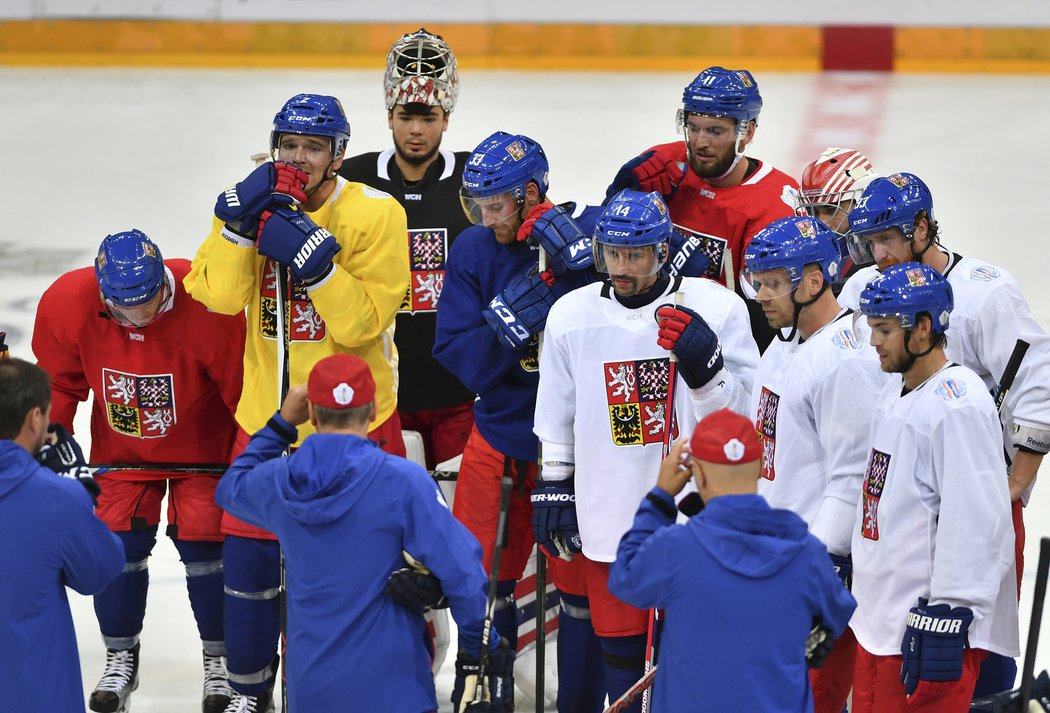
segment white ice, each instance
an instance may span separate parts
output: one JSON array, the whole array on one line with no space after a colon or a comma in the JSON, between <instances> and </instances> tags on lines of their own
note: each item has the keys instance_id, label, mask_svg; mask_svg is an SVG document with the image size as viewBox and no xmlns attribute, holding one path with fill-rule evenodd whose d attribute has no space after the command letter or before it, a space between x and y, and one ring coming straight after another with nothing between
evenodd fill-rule
<instances>
[{"instance_id":1,"label":"white ice","mask_svg":"<svg viewBox=\"0 0 1050 713\"><path fill-rule=\"evenodd\" d=\"M249 155L268 149L271 116L289 96L304 90L340 96L352 123L351 153L383 149L390 143L382 102L381 71L248 71L113 69L5 69L0 69L0 130L7 157L0 194L9 199L0 225L0 329L7 329L13 354L31 358L29 343L38 295L63 271L89 264L102 236L136 226L152 236L167 257L191 257L207 231L216 194L250 170ZM1015 273L1042 325L1050 325L1046 237L1050 221L1050 182L1047 178L1050 137L1038 127L1050 126L1050 76L879 75L762 74L757 75L766 104L750 154L795 175L829 143L854 142L871 156L882 173L908 169L930 184L946 244L959 252L983 257ZM444 145L467 151L495 129L529 134L543 144L551 162L551 194L556 201L598 202L621 162L652 144L675 139L673 117L691 73L531 73L462 71L462 94ZM141 686L132 699L137 713L199 710L201 681L200 645L185 594L183 570L172 545L161 536L152 558L149 607L143 633ZM1025 515L1028 528L1027 569L1022 598L1021 639L1025 642L1039 538L1050 534L1050 486L1040 485ZM90 599L71 593L86 692L98 681L104 658ZM439 699L447 702L452 680L450 655L438 680ZM86 409L81 409L77 430L86 445ZM1050 664L1048 646L1039 653L1037 671Z\"/></svg>"}]
</instances>

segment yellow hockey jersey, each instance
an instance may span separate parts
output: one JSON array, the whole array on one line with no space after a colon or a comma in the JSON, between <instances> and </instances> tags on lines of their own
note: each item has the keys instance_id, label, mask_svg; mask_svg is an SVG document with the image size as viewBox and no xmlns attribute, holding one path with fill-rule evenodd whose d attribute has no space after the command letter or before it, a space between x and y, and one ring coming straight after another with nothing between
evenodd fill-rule
<instances>
[{"instance_id":1,"label":"yellow hockey jersey","mask_svg":"<svg viewBox=\"0 0 1050 713\"><path fill-rule=\"evenodd\" d=\"M305 384L313 365L324 357L341 352L357 355L369 363L376 385L376 426L390 417L396 408L398 359L393 337L394 319L409 284L406 214L400 204L386 193L337 177L335 189L322 207L306 214L336 237L342 249L333 258L335 269L323 280L306 288L292 279L285 313L290 332L290 385ZM190 295L217 313L236 314L247 308L248 325L244 356L244 382L235 420L249 434L261 428L279 407L280 372L277 351L277 264L259 253L252 242L223 235L223 223L213 218L212 229L193 260L183 284ZM314 431L308 422L299 427L300 441Z\"/></svg>"}]
</instances>

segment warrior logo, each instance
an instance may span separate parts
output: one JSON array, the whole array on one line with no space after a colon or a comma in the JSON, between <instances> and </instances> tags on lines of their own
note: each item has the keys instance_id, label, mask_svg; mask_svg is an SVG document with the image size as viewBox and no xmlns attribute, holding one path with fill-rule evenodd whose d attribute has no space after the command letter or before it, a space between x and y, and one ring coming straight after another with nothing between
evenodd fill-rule
<instances>
[{"instance_id":1,"label":"warrior logo","mask_svg":"<svg viewBox=\"0 0 1050 713\"><path fill-rule=\"evenodd\" d=\"M863 510L861 526L863 538L877 541L879 537L878 518L878 510L879 502L885 486L890 462L890 454L884 453L872 448L868 462L863 485Z\"/></svg>"},{"instance_id":2,"label":"warrior logo","mask_svg":"<svg viewBox=\"0 0 1050 713\"><path fill-rule=\"evenodd\" d=\"M436 312L438 302L443 285L445 274L445 265L448 253L447 236L447 228L425 228L408 230L410 285L398 311L407 313Z\"/></svg>"},{"instance_id":3,"label":"warrior logo","mask_svg":"<svg viewBox=\"0 0 1050 713\"><path fill-rule=\"evenodd\" d=\"M172 374L140 375L103 368L104 399L109 424L113 430L126 435L141 438L164 438L176 422L176 415Z\"/></svg>"},{"instance_id":4,"label":"warrior logo","mask_svg":"<svg viewBox=\"0 0 1050 713\"><path fill-rule=\"evenodd\" d=\"M291 297L285 311L285 324L289 326L290 341L301 341L316 342L323 341L326 335L326 325L314 307L304 287L296 282L289 273L289 293ZM277 284L278 274L276 262L268 258L264 263L261 287L260 332L265 339L277 339Z\"/></svg>"},{"instance_id":5,"label":"warrior logo","mask_svg":"<svg viewBox=\"0 0 1050 713\"><path fill-rule=\"evenodd\" d=\"M631 361L611 362L603 364L603 378L605 382L613 443L618 446L657 444L663 444L666 422L666 405L669 371L668 358ZM671 425L672 438L678 436L678 424L676 418Z\"/></svg>"},{"instance_id":6,"label":"warrior logo","mask_svg":"<svg viewBox=\"0 0 1050 713\"><path fill-rule=\"evenodd\" d=\"M774 464L776 440L776 423L780 396L763 385L759 400L757 418L755 426L762 444L763 451L761 476L771 481L775 480L775 469Z\"/></svg>"}]
</instances>

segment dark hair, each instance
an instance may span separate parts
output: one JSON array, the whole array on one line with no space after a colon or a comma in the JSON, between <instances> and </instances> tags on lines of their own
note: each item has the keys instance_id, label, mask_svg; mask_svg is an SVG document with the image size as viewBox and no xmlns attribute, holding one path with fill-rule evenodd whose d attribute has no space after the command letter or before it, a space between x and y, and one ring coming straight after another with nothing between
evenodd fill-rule
<instances>
[{"instance_id":1,"label":"dark hair","mask_svg":"<svg viewBox=\"0 0 1050 713\"><path fill-rule=\"evenodd\" d=\"M0 439L14 440L20 432L27 416L34 407L39 407L42 411L46 412L51 402L50 377L43 369L36 365L21 359L11 358L0 361Z\"/></svg>"},{"instance_id":2,"label":"dark hair","mask_svg":"<svg viewBox=\"0 0 1050 713\"><path fill-rule=\"evenodd\" d=\"M361 406L342 409L331 408L314 405L313 409L319 425L327 428L336 429L356 428L367 425L370 419L373 401Z\"/></svg>"}]
</instances>

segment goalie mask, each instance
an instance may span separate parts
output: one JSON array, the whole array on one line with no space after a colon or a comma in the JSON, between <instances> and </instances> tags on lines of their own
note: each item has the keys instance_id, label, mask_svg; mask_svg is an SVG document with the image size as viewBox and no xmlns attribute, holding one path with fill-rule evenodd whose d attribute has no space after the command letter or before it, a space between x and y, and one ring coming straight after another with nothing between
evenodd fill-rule
<instances>
[{"instance_id":1,"label":"goalie mask","mask_svg":"<svg viewBox=\"0 0 1050 713\"><path fill-rule=\"evenodd\" d=\"M656 192L645 193L626 189L615 195L605 207L595 226L593 244L595 269L611 276L651 277L658 274L667 261L669 240L672 230L672 225L667 206L662 197Z\"/></svg>"},{"instance_id":2,"label":"goalie mask","mask_svg":"<svg viewBox=\"0 0 1050 713\"><path fill-rule=\"evenodd\" d=\"M428 107L440 106L447 114L454 109L459 94L459 82L456 58L447 43L439 36L420 28L417 32L403 35L392 47L387 57L384 84L386 109L390 111L397 105L419 104ZM429 113L429 108L423 113Z\"/></svg>"},{"instance_id":3,"label":"goalie mask","mask_svg":"<svg viewBox=\"0 0 1050 713\"><path fill-rule=\"evenodd\" d=\"M141 230L133 229L107 236L100 245L94 265L95 273L103 303L109 316L124 327L144 327L156 319L171 293L160 249Z\"/></svg>"}]
</instances>

